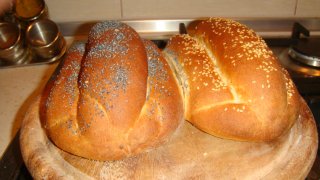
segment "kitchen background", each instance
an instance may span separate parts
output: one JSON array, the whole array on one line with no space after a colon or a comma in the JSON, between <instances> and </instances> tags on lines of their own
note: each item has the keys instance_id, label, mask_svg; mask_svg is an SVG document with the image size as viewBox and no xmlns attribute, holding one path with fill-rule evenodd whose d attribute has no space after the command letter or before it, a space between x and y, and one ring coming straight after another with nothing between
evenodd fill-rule
<instances>
[{"instance_id":1,"label":"kitchen background","mask_svg":"<svg viewBox=\"0 0 320 180\"><path fill-rule=\"evenodd\" d=\"M166 19L189 18L196 18L212 16L239 18L262 18L271 19L275 18L279 19L288 18L320 18L320 0L269 0L267 1L257 0L164 0L91 0L91 1L85 0L46 0L50 19L58 23L78 22L82 22L112 19ZM18 130L22 119L31 101L39 92L54 70L56 65L50 65L46 66L35 66L24 68L12 68L0 70L0 87L1 91L0 96L1 101L0 108L0 118L1 122L0 131L0 155L2 155L10 141Z\"/></svg>"},{"instance_id":2,"label":"kitchen background","mask_svg":"<svg viewBox=\"0 0 320 180\"><path fill-rule=\"evenodd\" d=\"M217 16L241 18L246 18L250 17L255 18L295 18L316 17L320 17L320 0L270 0L266 1L260 0L91 0L89 4L89 0L48 0L46 2L49 9L49 14L51 19L57 22L88 21L93 20L118 19L152 19L175 18L191 18L213 16Z\"/></svg>"}]
</instances>

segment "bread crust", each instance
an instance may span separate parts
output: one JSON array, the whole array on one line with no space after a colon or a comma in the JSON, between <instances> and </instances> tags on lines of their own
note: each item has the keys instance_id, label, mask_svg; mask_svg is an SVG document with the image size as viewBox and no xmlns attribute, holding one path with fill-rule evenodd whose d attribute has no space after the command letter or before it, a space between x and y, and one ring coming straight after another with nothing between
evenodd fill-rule
<instances>
[{"instance_id":1,"label":"bread crust","mask_svg":"<svg viewBox=\"0 0 320 180\"><path fill-rule=\"evenodd\" d=\"M178 35L171 38L164 52L168 58L175 62L175 66L182 74L186 74L185 79L192 85L188 86L184 92L190 93L185 98L185 102L189 102L187 120L197 127L210 134L225 138L246 141L270 141L275 139L287 131L293 124L298 117L299 101L299 95L294 85L287 72L281 66L276 58L263 40L250 29L240 23L227 19L215 18L211 18L206 20L200 21L195 25L189 27L188 30L189 35Z\"/></svg>"},{"instance_id":2,"label":"bread crust","mask_svg":"<svg viewBox=\"0 0 320 180\"><path fill-rule=\"evenodd\" d=\"M300 102L298 93L286 70L281 65L262 39L247 27L231 20L216 18L212 18L198 22L188 28L189 35L178 35L171 38L165 50L161 52L151 41L142 40L132 28L120 22L114 21L107 21L96 24L91 30L86 44L82 43L74 45L68 52L44 90L40 109L41 121L49 137L59 148L76 155L90 159L101 160L117 160L145 152L166 142L183 122L184 118L200 129L212 135L224 138L243 141L270 141L274 140L289 130L298 117Z\"/></svg>"},{"instance_id":3,"label":"bread crust","mask_svg":"<svg viewBox=\"0 0 320 180\"><path fill-rule=\"evenodd\" d=\"M90 32L87 45L82 45L82 49L72 48L67 54L58 74L49 87L45 90L47 95L46 102L44 126L50 138L57 146L66 151L82 157L98 160L115 160L147 151L167 141L183 120L183 110L181 94L170 69L161 53L152 42L142 40L132 28L122 23L114 21L97 23Z\"/></svg>"}]
</instances>

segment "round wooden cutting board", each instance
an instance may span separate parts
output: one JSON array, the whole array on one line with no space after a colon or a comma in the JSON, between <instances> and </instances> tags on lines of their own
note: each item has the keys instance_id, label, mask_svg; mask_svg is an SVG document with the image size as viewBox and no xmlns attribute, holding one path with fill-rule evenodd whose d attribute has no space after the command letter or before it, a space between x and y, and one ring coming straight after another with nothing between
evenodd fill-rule
<instances>
[{"instance_id":1,"label":"round wooden cutting board","mask_svg":"<svg viewBox=\"0 0 320 180\"><path fill-rule=\"evenodd\" d=\"M317 151L318 141L316 126L312 115L309 109L302 99L302 107L299 119L288 133L276 141L267 143L259 143L239 142L217 138L200 131L187 122L182 125L168 143L162 146L137 156L118 161L111 161L105 162L90 160L75 156L65 152L56 147L47 137L40 124L39 117L39 98L31 106L25 118L21 128L21 135L20 139L22 154L27 167L32 175L36 179L45 179L49 178L58 179L168 179L304 179L307 175L314 162Z\"/></svg>"}]
</instances>

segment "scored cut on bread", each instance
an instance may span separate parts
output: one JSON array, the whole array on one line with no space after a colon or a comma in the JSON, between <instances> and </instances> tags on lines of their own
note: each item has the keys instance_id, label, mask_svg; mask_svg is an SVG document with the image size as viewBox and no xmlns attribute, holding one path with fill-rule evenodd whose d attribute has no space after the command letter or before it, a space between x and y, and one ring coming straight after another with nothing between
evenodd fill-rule
<instances>
[{"instance_id":1,"label":"scored cut on bread","mask_svg":"<svg viewBox=\"0 0 320 180\"><path fill-rule=\"evenodd\" d=\"M70 48L65 57L48 83L43 93L41 111L41 122L51 140L60 148L75 155L96 160L116 160L136 155L147 151L168 141L174 133L179 133L178 128L183 123L182 118L186 119L196 127L212 135L233 140L248 141L273 141L289 130L297 119L300 106L299 95L286 70L282 68L278 61L264 41L249 28L233 20L217 18L211 18L191 24L188 28L188 34L172 36L164 50L160 51L151 41L141 39L136 31L124 23L113 21L107 21L96 24L91 30L86 44L80 43Z\"/></svg>"},{"instance_id":2,"label":"scored cut on bread","mask_svg":"<svg viewBox=\"0 0 320 180\"><path fill-rule=\"evenodd\" d=\"M48 85L43 94L47 95L42 122L50 138L57 146L66 151L85 158L100 160L116 160L144 152L167 141L181 123L183 119L183 109L181 93L166 61L158 48L150 41L142 40L132 28L120 22L112 21L105 21L97 24L91 29L86 47L82 43L81 48L71 48L67 54L57 74Z\"/></svg>"},{"instance_id":3,"label":"scored cut on bread","mask_svg":"<svg viewBox=\"0 0 320 180\"><path fill-rule=\"evenodd\" d=\"M285 69L280 65L277 59L273 54L264 41L249 28L233 20L218 18L211 18L204 20L198 21L188 27L188 34L184 35L176 35L170 39L167 46L163 52L173 68L181 75L179 82L184 89L185 115L186 119L200 129L210 134L224 138L246 141L270 141L275 139L287 131L294 123L298 116L299 103L299 95L293 83Z\"/></svg>"}]
</instances>

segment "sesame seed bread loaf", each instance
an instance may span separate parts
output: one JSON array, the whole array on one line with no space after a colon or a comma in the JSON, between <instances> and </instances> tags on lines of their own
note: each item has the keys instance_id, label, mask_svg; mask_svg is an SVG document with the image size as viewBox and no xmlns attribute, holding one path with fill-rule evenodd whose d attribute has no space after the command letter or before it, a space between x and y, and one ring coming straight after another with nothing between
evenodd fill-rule
<instances>
[{"instance_id":1,"label":"sesame seed bread loaf","mask_svg":"<svg viewBox=\"0 0 320 180\"><path fill-rule=\"evenodd\" d=\"M50 80L44 93L44 103L42 123L52 141L60 148L75 155L96 160L115 160L134 155L159 145L167 141L169 136L173 134L183 119L183 108L182 95L173 76L169 66L158 48L150 41L142 40L134 30L125 24L114 21L106 21L95 25L90 31L87 44L79 44L71 47L55 76Z\"/></svg>"},{"instance_id":2,"label":"sesame seed bread loaf","mask_svg":"<svg viewBox=\"0 0 320 180\"><path fill-rule=\"evenodd\" d=\"M178 35L171 38L166 48L163 52L168 60L179 76L179 80L184 93L185 118L200 129L208 133L219 137L244 141L270 141L280 136L290 128L294 123L298 116L299 102L299 95L293 83L285 69L283 69L276 58L272 53L263 40L250 29L239 23L231 20L218 18L212 18L195 23L189 26L188 31L188 35Z\"/></svg>"}]
</instances>

